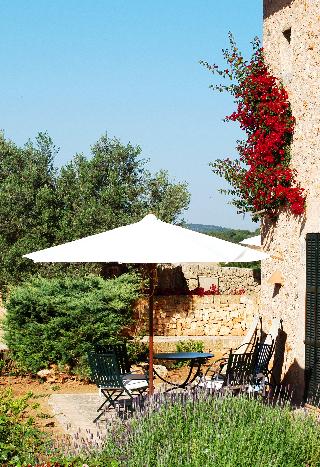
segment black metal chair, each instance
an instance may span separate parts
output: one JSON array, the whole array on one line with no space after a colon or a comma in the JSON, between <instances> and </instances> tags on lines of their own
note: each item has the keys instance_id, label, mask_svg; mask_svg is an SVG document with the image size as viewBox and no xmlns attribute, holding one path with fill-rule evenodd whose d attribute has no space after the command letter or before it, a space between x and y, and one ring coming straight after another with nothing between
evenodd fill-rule
<instances>
[{"instance_id":1,"label":"black metal chair","mask_svg":"<svg viewBox=\"0 0 320 467\"><path fill-rule=\"evenodd\" d=\"M254 371L256 359L256 355L255 352L247 352L240 354L231 352L229 354L225 378L225 385L230 386L241 386L251 384L254 376Z\"/></svg>"},{"instance_id":2,"label":"black metal chair","mask_svg":"<svg viewBox=\"0 0 320 467\"><path fill-rule=\"evenodd\" d=\"M274 344L265 344L257 342L251 352L240 353L236 353L230 350L225 367L226 371L212 374L212 366L210 366L198 386L206 387L210 389L218 390L225 386L238 388L245 386L252 391L259 391L265 389L266 384L271 385L270 380L271 371L269 369L269 365L274 349Z\"/></svg>"},{"instance_id":3,"label":"black metal chair","mask_svg":"<svg viewBox=\"0 0 320 467\"><path fill-rule=\"evenodd\" d=\"M94 423L102 416L105 410L109 410L111 407L116 408L116 403L122 395L128 396L131 403L133 399L134 394L142 395L149 385L146 379L133 380L128 378L122 374L116 356L114 352L105 353L89 352L88 355L88 360L91 373L91 379L96 384L99 389L99 391L106 399L99 407L97 411L101 413L94 419Z\"/></svg>"},{"instance_id":4,"label":"black metal chair","mask_svg":"<svg viewBox=\"0 0 320 467\"><path fill-rule=\"evenodd\" d=\"M272 375L272 370L269 369L270 362L274 351L274 344L273 340L271 344L267 344L259 342L256 345L255 352L256 354L254 371L255 383L259 385L259 384L264 386L267 384L272 387L271 379Z\"/></svg>"},{"instance_id":5,"label":"black metal chair","mask_svg":"<svg viewBox=\"0 0 320 467\"><path fill-rule=\"evenodd\" d=\"M243 342L237 347L229 350L235 354L240 354L254 352L259 341L262 337L262 318L257 316L252 324L254 328L249 330L249 335L246 335ZM224 376L226 375L228 356L216 360L214 364L211 368L216 367L219 362L220 368L219 373ZM259 331L260 337L258 334Z\"/></svg>"},{"instance_id":6,"label":"black metal chair","mask_svg":"<svg viewBox=\"0 0 320 467\"><path fill-rule=\"evenodd\" d=\"M251 341L246 341L242 343L237 347L233 349L233 352L238 354L240 353L244 353L253 352L262 335L262 319L260 316L258 321L260 325L257 325L254 331L250 340ZM258 334L259 331L259 336Z\"/></svg>"},{"instance_id":7,"label":"black metal chair","mask_svg":"<svg viewBox=\"0 0 320 467\"><path fill-rule=\"evenodd\" d=\"M235 353L231 350L230 351L224 373L212 373L212 367L209 367L199 384L200 387L206 387L207 389L220 390L223 386L227 386L231 388L239 388L245 385L252 384L256 357L255 352Z\"/></svg>"}]
</instances>

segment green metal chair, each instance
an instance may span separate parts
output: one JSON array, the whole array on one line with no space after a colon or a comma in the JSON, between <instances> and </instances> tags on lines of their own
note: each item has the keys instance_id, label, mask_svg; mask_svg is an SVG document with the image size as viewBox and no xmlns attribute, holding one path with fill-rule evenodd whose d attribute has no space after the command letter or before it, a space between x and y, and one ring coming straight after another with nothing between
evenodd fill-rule
<instances>
[{"instance_id":1,"label":"green metal chair","mask_svg":"<svg viewBox=\"0 0 320 467\"><path fill-rule=\"evenodd\" d=\"M121 374L127 378L125 379L136 380L143 380L148 379L147 374L140 373L136 373L131 370L131 365L130 360L128 355L126 343L118 343L114 344L96 344L94 347L94 352L101 354L113 352L115 354L120 370Z\"/></svg>"},{"instance_id":2,"label":"green metal chair","mask_svg":"<svg viewBox=\"0 0 320 467\"><path fill-rule=\"evenodd\" d=\"M134 394L142 395L149 385L146 379L131 380L121 373L117 358L114 352L105 353L89 352L88 355L88 360L91 373L91 379L96 384L99 389L99 393L103 395L106 399L99 407L97 411L101 413L94 419L94 423L103 415L104 411L109 410L111 407L116 408L116 403L123 394L129 397L130 403L132 403Z\"/></svg>"},{"instance_id":3,"label":"green metal chair","mask_svg":"<svg viewBox=\"0 0 320 467\"><path fill-rule=\"evenodd\" d=\"M114 352L115 354L120 368L121 374L125 374L130 373L131 364L130 363L126 343L117 343L115 344L96 344L94 347L94 352L103 354L105 353Z\"/></svg>"}]
</instances>

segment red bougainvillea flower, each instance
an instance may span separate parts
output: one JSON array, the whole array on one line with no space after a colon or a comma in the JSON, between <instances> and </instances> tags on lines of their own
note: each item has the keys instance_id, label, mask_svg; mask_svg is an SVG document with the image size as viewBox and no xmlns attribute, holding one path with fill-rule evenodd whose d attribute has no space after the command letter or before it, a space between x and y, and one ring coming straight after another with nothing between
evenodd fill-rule
<instances>
[{"instance_id":1,"label":"red bougainvillea flower","mask_svg":"<svg viewBox=\"0 0 320 467\"><path fill-rule=\"evenodd\" d=\"M212 284L208 290L203 289L205 288L199 287L189 291L189 295L196 295L200 296L211 295L220 295L220 293L218 287L214 284Z\"/></svg>"},{"instance_id":2,"label":"red bougainvillea flower","mask_svg":"<svg viewBox=\"0 0 320 467\"><path fill-rule=\"evenodd\" d=\"M290 147L294 130L295 119L292 115L287 93L278 79L271 74L264 60L263 50L257 38L253 43L253 54L249 62L245 61L236 46L233 36L229 34L231 49L222 51L229 67L221 71L217 65L210 65L206 62L200 62L212 72L232 82L228 85L213 85L212 88L222 91L227 90L233 95L237 109L224 120L238 122L241 129L248 135L246 140L238 142L237 149L239 153L239 159L232 160L228 158L223 160L219 159L210 164L214 173L225 178L232 187L228 190L219 190L233 196L233 203L240 212L252 212L254 221L258 219L261 214L267 214L272 217L276 217L280 208L288 208L294 216L303 214L305 209L305 197L304 190L296 180L296 172L290 166Z\"/></svg>"}]
</instances>

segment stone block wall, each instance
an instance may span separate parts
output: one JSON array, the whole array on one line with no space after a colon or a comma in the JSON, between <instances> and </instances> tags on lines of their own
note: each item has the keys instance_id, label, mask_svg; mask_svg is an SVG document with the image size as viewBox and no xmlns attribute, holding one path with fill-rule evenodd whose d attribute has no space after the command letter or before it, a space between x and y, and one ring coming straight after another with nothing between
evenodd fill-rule
<instances>
[{"instance_id":1,"label":"stone block wall","mask_svg":"<svg viewBox=\"0 0 320 467\"><path fill-rule=\"evenodd\" d=\"M230 348L230 339L234 342L238 342L246 333L254 316L259 315L259 296L235 295L211 295L202 297L198 296L157 296L154 300L154 335L168 337L168 341L175 336L179 340L186 337L207 341L209 337L219 338L220 347ZM135 327L130 330L132 334L148 334L148 300L144 298L138 301L135 308Z\"/></svg>"},{"instance_id":2,"label":"stone block wall","mask_svg":"<svg viewBox=\"0 0 320 467\"><path fill-rule=\"evenodd\" d=\"M157 290L158 294L167 293L185 293L200 286L208 289L212 283L218 287L221 294L232 294L236 290L244 289L247 294L252 294L256 295L260 293L260 285L261 283L260 270L256 269L229 267L221 267L216 264L201 264L187 263L180 266L164 265L159 265L157 270L158 274L158 285Z\"/></svg>"},{"instance_id":3,"label":"stone block wall","mask_svg":"<svg viewBox=\"0 0 320 467\"><path fill-rule=\"evenodd\" d=\"M155 353L162 352L175 352L177 349L177 342L194 341L201 341L203 344L203 348L204 352L208 352L213 354L216 360L220 358L228 353L230 349L235 349L241 344L242 338L241 336L169 336L154 336L154 349ZM143 342L148 343L148 336L144 336Z\"/></svg>"}]
</instances>

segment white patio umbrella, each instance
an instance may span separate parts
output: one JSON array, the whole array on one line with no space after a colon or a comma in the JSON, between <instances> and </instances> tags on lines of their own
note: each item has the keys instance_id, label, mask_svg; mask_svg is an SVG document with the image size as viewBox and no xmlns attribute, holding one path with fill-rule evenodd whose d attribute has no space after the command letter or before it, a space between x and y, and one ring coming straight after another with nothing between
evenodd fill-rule
<instances>
[{"instance_id":1,"label":"white patio umbrella","mask_svg":"<svg viewBox=\"0 0 320 467\"><path fill-rule=\"evenodd\" d=\"M136 263L148 264L150 272L149 319L149 392L153 392L153 297L156 263L200 263L223 262L248 262L260 260L270 257L266 253L260 252L204 234L160 221L153 214L149 214L140 221L132 224L63 244L24 255L35 262L105 262Z\"/></svg>"},{"instance_id":2,"label":"white patio umbrella","mask_svg":"<svg viewBox=\"0 0 320 467\"><path fill-rule=\"evenodd\" d=\"M250 246L261 247L261 235L256 235L258 236L255 236L245 239L239 243Z\"/></svg>"}]
</instances>

